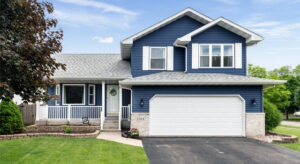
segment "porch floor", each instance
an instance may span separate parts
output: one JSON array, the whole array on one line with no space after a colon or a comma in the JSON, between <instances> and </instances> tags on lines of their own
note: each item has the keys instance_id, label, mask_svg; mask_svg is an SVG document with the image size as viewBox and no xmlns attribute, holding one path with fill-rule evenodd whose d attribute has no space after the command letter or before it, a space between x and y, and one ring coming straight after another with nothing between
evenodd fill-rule
<instances>
[{"instance_id":1,"label":"porch floor","mask_svg":"<svg viewBox=\"0 0 300 164\"><path fill-rule=\"evenodd\" d=\"M142 140L129 138L125 138L121 136L121 132L105 132L101 131L99 137L98 135L97 139L100 139L112 141L125 144L130 145L141 147L143 147L142 142Z\"/></svg>"}]
</instances>

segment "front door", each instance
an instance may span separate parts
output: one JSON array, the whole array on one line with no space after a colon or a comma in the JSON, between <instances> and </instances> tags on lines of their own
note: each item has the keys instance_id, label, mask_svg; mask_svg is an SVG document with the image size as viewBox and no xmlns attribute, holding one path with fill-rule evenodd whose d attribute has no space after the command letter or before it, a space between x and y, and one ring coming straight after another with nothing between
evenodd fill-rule
<instances>
[{"instance_id":1,"label":"front door","mask_svg":"<svg viewBox=\"0 0 300 164\"><path fill-rule=\"evenodd\" d=\"M107 97L107 116L118 116L119 112L119 89L118 85L107 85L107 95L106 93Z\"/></svg>"}]
</instances>

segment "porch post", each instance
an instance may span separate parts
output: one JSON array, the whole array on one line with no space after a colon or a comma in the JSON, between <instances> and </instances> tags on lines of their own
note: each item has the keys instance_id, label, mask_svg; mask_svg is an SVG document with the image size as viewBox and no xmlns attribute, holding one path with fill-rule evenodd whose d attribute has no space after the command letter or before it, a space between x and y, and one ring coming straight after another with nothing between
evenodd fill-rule
<instances>
[{"instance_id":1,"label":"porch post","mask_svg":"<svg viewBox=\"0 0 300 164\"><path fill-rule=\"evenodd\" d=\"M119 130L121 130L121 126L122 114L122 88L120 84L119 87Z\"/></svg>"},{"instance_id":2,"label":"porch post","mask_svg":"<svg viewBox=\"0 0 300 164\"><path fill-rule=\"evenodd\" d=\"M105 118L105 81L102 81L102 103L101 118L101 124L100 125L102 131L103 129L103 125Z\"/></svg>"},{"instance_id":3,"label":"porch post","mask_svg":"<svg viewBox=\"0 0 300 164\"><path fill-rule=\"evenodd\" d=\"M70 122L71 114L71 105L68 105L68 111L67 118L68 122Z\"/></svg>"}]
</instances>

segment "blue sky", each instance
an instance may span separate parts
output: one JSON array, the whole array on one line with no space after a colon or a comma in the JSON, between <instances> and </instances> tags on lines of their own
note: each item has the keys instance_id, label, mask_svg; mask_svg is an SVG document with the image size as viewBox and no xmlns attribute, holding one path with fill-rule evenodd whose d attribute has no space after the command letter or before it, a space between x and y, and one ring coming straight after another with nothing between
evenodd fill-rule
<instances>
[{"instance_id":1,"label":"blue sky","mask_svg":"<svg viewBox=\"0 0 300 164\"><path fill-rule=\"evenodd\" d=\"M266 39L257 45L248 48L248 63L265 67L269 70L275 68L287 65L294 67L300 63L300 0L248 0L246 1L228 0L133 0L48 0L54 4L55 11L53 15L58 19L58 27L64 30L63 49L62 53L120 53L120 41L131 35L136 33L188 7L190 7L214 19L222 16L251 30L263 36Z\"/></svg>"}]
</instances>

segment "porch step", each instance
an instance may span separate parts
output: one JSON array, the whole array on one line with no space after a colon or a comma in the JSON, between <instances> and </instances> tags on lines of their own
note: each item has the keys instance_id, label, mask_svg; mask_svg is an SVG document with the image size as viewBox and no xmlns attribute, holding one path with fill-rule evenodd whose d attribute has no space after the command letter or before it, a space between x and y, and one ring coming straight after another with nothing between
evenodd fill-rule
<instances>
[{"instance_id":1,"label":"porch step","mask_svg":"<svg viewBox=\"0 0 300 164\"><path fill-rule=\"evenodd\" d=\"M106 118L105 116L105 121L108 120L117 120L118 122L119 117L117 116L107 116Z\"/></svg>"},{"instance_id":2,"label":"porch step","mask_svg":"<svg viewBox=\"0 0 300 164\"><path fill-rule=\"evenodd\" d=\"M105 120L104 123L118 123L120 121L118 120Z\"/></svg>"},{"instance_id":3,"label":"porch step","mask_svg":"<svg viewBox=\"0 0 300 164\"><path fill-rule=\"evenodd\" d=\"M118 123L104 123L103 128L106 129L118 129L119 125Z\"/></svg>"},{"instance_id":4,"label":"porch step","mask_svg":"<svg viewBox=\"0 0 300 164\"><path fill-rule=\"evenodd\" d=\"M101 130L101 132L121 132L121 130L115 129L103 129L105 130Z\"/></svg>"}]
</instances>

